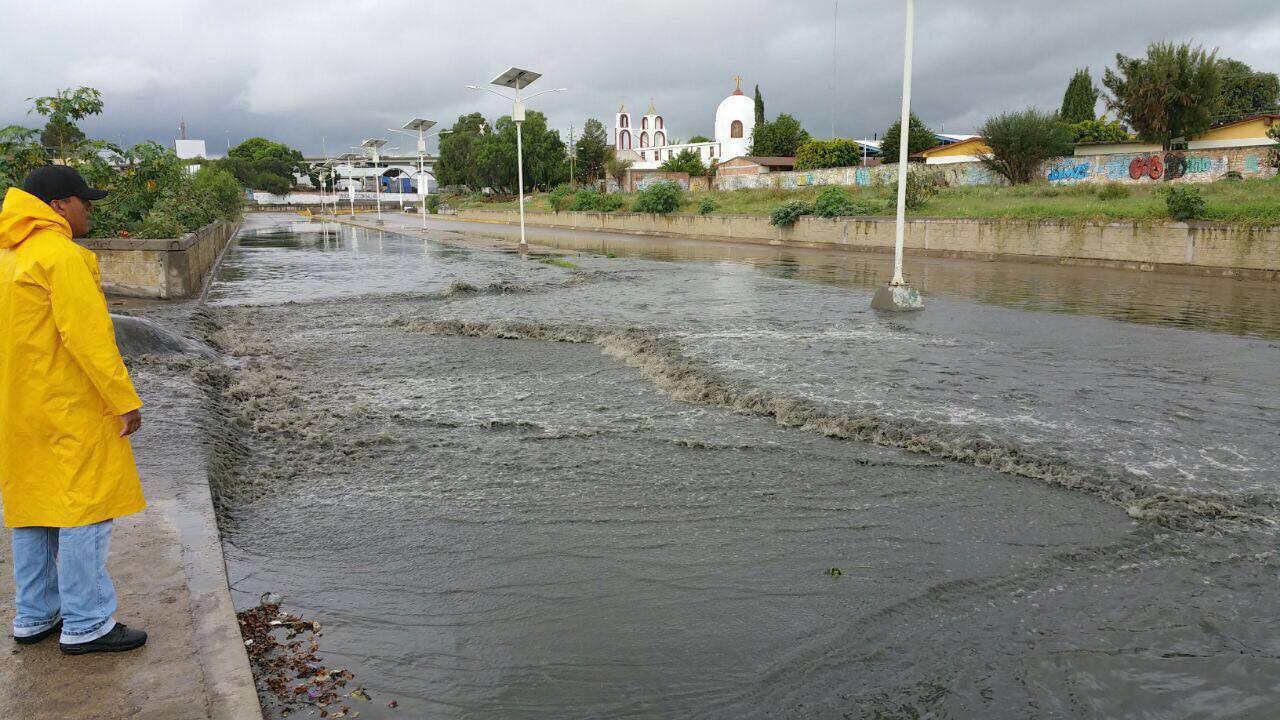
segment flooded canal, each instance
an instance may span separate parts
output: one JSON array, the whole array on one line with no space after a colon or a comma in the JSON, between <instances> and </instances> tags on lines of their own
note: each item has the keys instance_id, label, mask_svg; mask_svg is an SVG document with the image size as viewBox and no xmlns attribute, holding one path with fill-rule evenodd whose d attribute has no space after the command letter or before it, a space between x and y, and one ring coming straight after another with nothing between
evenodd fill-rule
<instances>
[{"instance_id":1,"label":"flooded canal","mask_svg":"<svg viewBox=\"0 0 1280 720\"><path fill-rule=\"evenodd\" d=\"M531 239L586 251L559 264L457 245L456 228L441 222L430 241L356 227L294 225L256 216L193 321L223 359L202 372L213 483L235 599L246 606L271 589L292 609L325 623L324 657L353 671L375 701L360 707L363 718L670 718L1268 717L1280 700L1280 641L1274 525L1280 512L1280 300L1275 285L1073 268L936 261L909 263L908 275L928 293L924 314L888 317L868 310L885 257L541 233Z\"/></svg>"}]
</instances>

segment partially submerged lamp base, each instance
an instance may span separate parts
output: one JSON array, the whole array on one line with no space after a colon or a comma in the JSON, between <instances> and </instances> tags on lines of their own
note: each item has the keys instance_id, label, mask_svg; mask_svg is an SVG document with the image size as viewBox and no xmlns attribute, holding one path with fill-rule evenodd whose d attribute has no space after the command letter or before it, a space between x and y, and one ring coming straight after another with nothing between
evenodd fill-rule
<instances>
[{"instance_id":1,"label":"partially submerged lamp base","mask_svg":"<svg viewBox=\"0 0 1280 720\"><path fill-rule=\"evenodd\" d=\"M924 309L924 303L918 291L909 284L905 283L901 285L886 284L879 287L874 295L871 305L872 309L891 312L918 311Z\"/></svg>"}]
</instances>

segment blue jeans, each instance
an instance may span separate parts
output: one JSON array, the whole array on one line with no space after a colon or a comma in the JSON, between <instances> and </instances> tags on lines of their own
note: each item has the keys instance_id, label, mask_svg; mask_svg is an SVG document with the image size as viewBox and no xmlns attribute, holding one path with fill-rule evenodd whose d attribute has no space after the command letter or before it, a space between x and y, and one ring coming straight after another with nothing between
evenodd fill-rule
<instances>
[{"instance_id":1,"label":"blue jeans","mask_svg":"<svg viewBox=\"0 0 1280 720\"><path fill-rule=\"evenodd\" d=\"M61 619L63 623L60 642L70 644L89 642L107 634L115 626L116 593L106 567L109 550L112 521L108 520L96 524L73 528L28 527L12 529L12 544L17 612L13 625L14 637L30 637L51 628Z\"/></svg>"}]
</instances>

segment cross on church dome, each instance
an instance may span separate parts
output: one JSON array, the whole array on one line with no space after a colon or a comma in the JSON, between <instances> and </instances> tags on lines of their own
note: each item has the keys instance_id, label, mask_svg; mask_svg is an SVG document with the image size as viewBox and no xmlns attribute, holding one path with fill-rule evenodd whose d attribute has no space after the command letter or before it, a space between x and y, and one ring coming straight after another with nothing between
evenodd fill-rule
<instances>
[{"instance_id":1,"label":"cross on church dome","mask_svg":"<svg viewBox=\"0 0 1280 720\"><path fill-rule=\"evenodd\" d=\"M744 95L741 86L742 76L736 74L733 78L735 82L736 86L733 95Z\"/></svg>"}]
</instances>

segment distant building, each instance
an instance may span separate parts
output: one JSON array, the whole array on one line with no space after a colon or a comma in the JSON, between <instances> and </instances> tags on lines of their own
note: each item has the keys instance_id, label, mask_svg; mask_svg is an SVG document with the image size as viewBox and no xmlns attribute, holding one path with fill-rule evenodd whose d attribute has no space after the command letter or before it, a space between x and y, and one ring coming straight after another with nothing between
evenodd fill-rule
<instances>
[{"instance_id":1,"label":"distant building","mask_svg":"<svg viewBox=\"0 0 1280 720\"><path fill-rule=\"evenodd\" d=\"M718 165L717 175L750 175L767 174L771 172L782 172L794 170L795 164L795 157L772 157L740 156Z\"/></svg>"},{"instance_id":2,"label":"distant building","mask_svg":"<svg viewBox=\"0 0 1280 720\"><path fill-rule=\"evenodd\" d=\"M647 112L636 121L621 105L615 119L614 142L616 155L633 160L633 168L640 170L652 170L686 150L695 151L706 165L714 161L721 162L748 154L755 123L754 100L745 96L741 88L741 77L735 77L736 87L732 94L723 100L717 109L715 119L715 139L711 142L671 144L669 130L663 117L651 103Z\"/></svg>"},{"instance_id":3,"label":"distant building","mask_svg":"<svg viewBox=\"0 0 1280 720\"><path fill-rule=\"evenodd\" d=\"M1226 150L1234 148L1261 147L1273 146L1277 142L1268 135L1269 131L1280 122L1280 114L1260 114L1240 119L1217 124L1206 131L1189 139L1187 145L1187 150ZM1143 142L1135 139L1128 142L1112 143L1078 143L1074 149L1074 155L1113 155L1160 152L1164 149L1161 144Z\"/></svg>"},{"instance_id":4,"label":"distant building","mask_svg":"<svg viewBox=\"0 0 1280 720\"><path fill-rule=\"evenodd\" d=\"M946 143L918 153L912 157L918 159L923 159L926 164L931 165L975 162L992 153L991 148L981 136L967 136L966 139Z\"/></svg>"},{"instance_id":5,"label":"distant building","mask_svg":"<svg viewBox=\"0 0 1280 720\"><path fill-rule=\"evenodd\" d=\"M179 159L188 160L199 158L208 158L206 145L204 140L190 139L180 139L174 141L176 155Z\"/></svg>"},{"instance_id":6,"label":"distant building","mask_svg":"<svg viewBox=\"0 0 1280 720\"><path fill-rule=\"evenodd\" d=\"M1275 141L1267 134L1280 120L1280 114L1260 114L1254 116L1219 124L1191 139L1187 145L1190 150L1261 146L1275 145Z\"/></svg>"}]
</instances>

